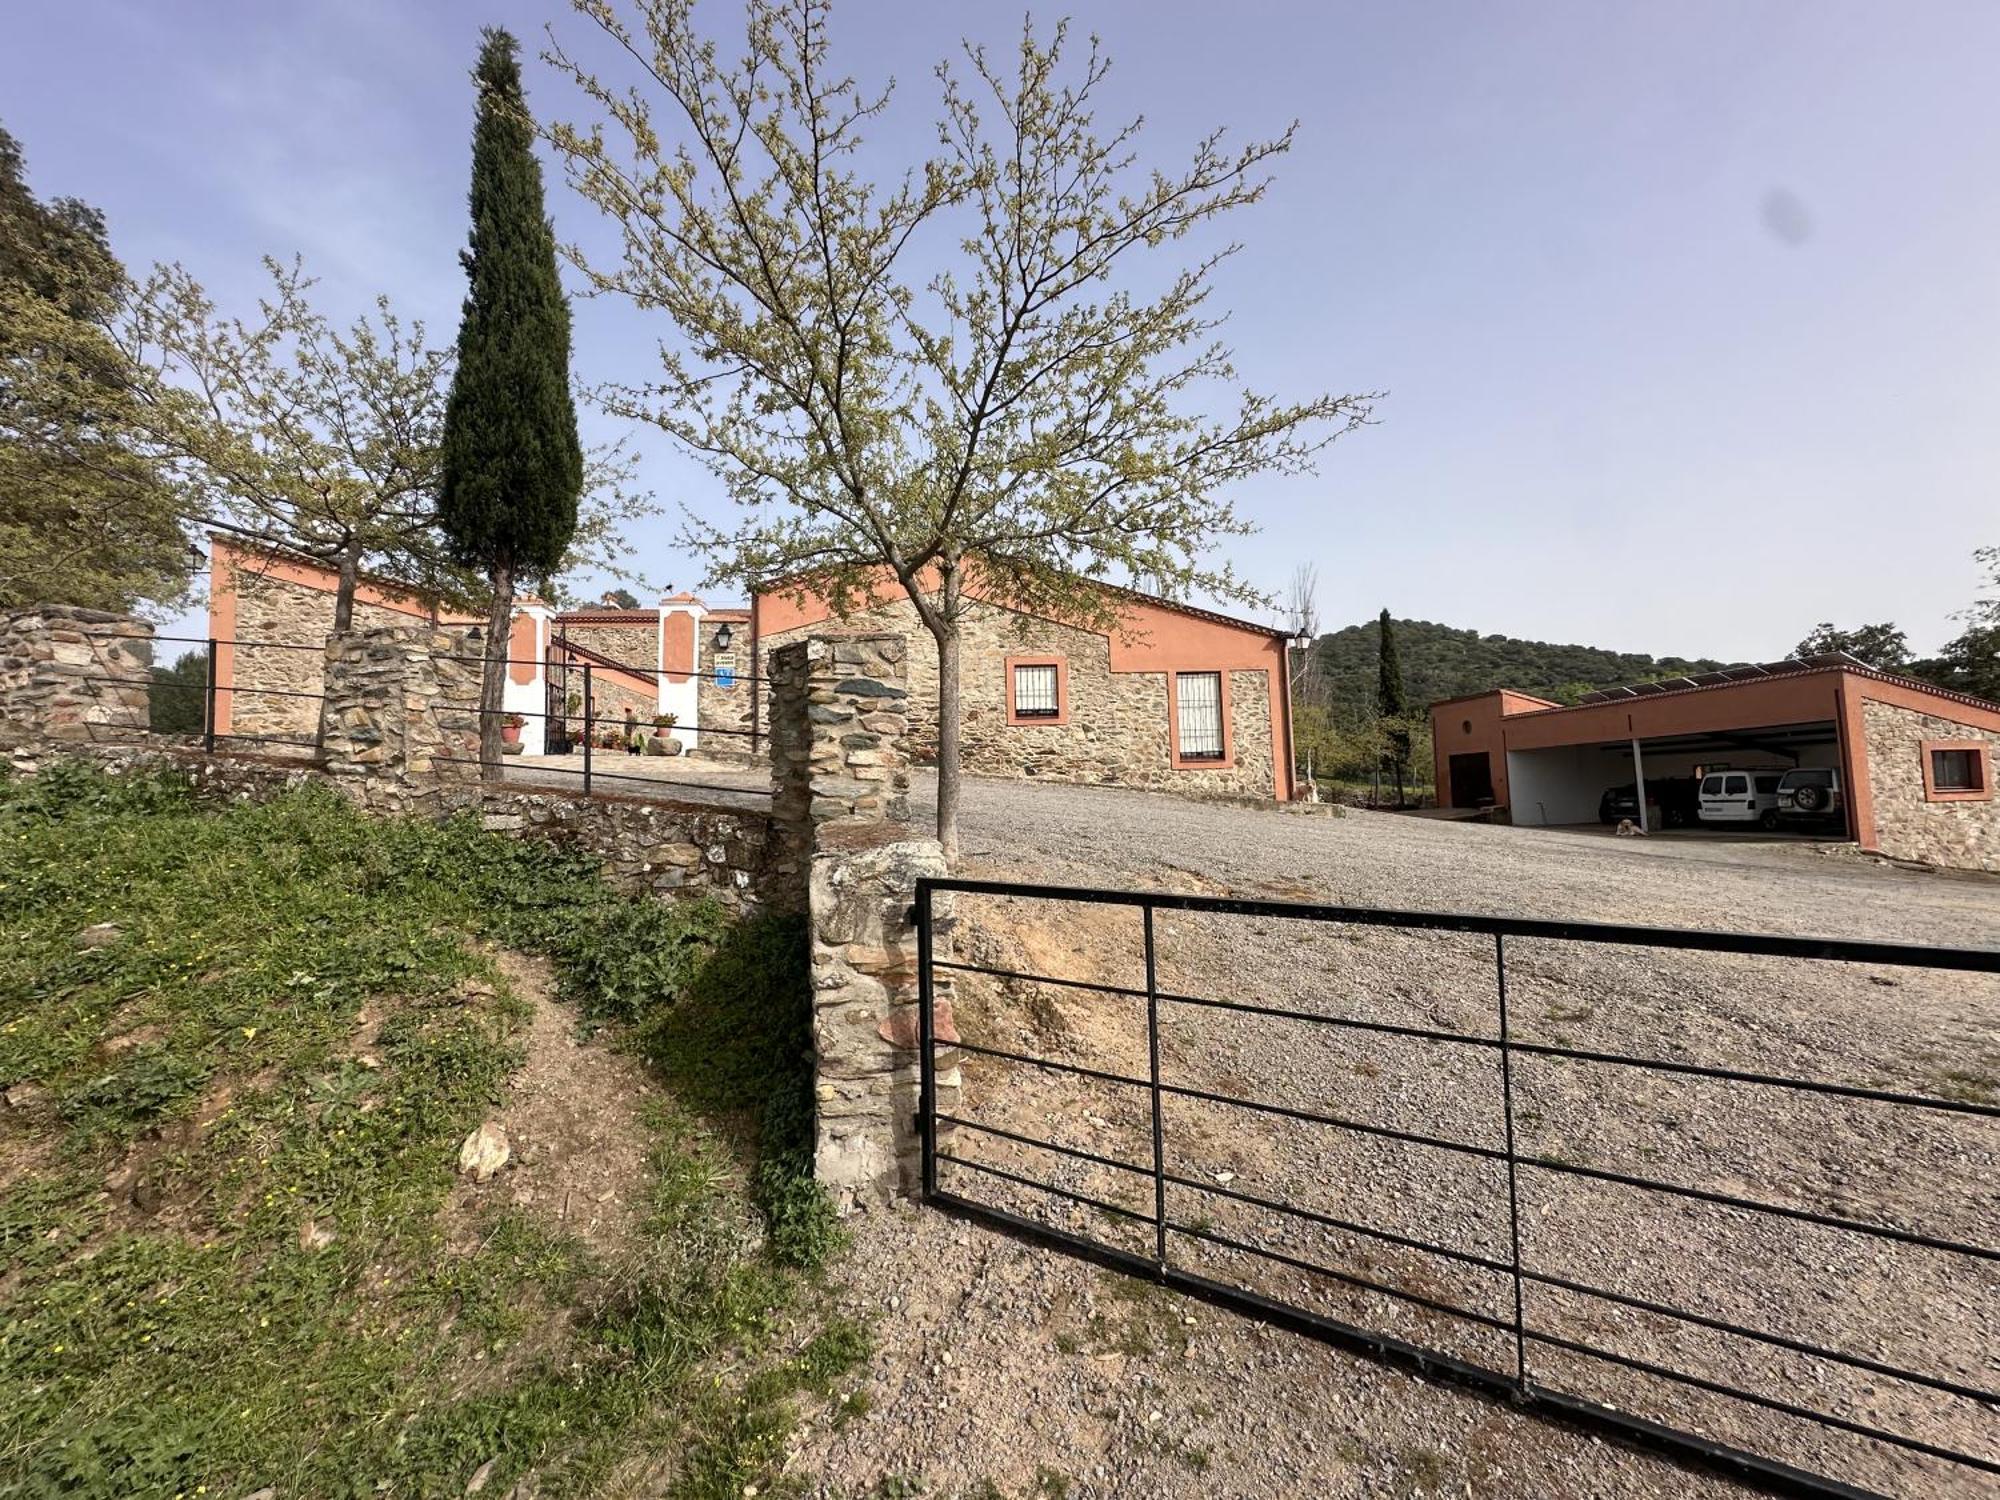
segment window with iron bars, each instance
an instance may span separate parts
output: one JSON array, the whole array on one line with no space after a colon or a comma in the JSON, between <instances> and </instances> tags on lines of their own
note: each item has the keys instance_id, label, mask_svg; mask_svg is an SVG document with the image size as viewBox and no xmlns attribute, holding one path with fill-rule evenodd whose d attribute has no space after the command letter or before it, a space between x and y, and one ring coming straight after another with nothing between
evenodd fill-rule
<instances>
[{"instance_id":1,"label":"window with iron bars","mask_svg":"<svg viewBox=\"0 0 2000 1500\"><path fill-rule=\"evenodd\" d=\"M1058 670L1054 664L1016 665L1014 669L1014 684L1013 710L1015 718L1056 718L1060 714Z\"/></svg>"},{"instance_id":2,"label":"window with iron bars","mask_svg":"<svg viewBox=\"0 0 2000 1500\"><path fill-rule=\"evenodd\" d=\"M1220 674L1215 672L1177 674L1175 678L1179 758L1184 761L1223 760L1225 748Z\"/></svg>"}]
</instances>

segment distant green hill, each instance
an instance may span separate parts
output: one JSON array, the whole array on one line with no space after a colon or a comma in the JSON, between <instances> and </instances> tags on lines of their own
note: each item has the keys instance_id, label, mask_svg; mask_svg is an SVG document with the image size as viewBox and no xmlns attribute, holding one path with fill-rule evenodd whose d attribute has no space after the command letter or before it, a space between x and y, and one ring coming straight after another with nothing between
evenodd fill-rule
<instances>
[{"instance_id":1,"label":"distant green hill","mask_svg":"<svg viewBox=\"0 0 2000 1500\"><path fill-rule=\"evenodd\" d=\"M1419 710L1435 700L1504 687L1567 703L1593 689L1718 669L1727 664L1708 659L1660 658L1581 645L1549 644L1415 620L1397 620L1395 630L1409 703ZM1374 702L1379 632L1373 620L1318 637L1315 649L1331 681L1335 711L1342 717Z\"/></svg>"}]
</instances>

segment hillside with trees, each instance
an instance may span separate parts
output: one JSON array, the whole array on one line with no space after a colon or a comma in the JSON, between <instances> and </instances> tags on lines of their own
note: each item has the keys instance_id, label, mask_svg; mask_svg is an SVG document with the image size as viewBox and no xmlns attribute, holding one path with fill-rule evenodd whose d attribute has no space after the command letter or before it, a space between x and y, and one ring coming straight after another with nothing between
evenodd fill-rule
<instances>
[{"instance_id":1,"label":"hillside with trees","mask_svg":"<svg viewBox=\"0 0 2000 1500\"><path fill-rule=\"evenodd\" d=\"M1532 641L1424 621L1395 620L1394 627L1406 698L1418 711L1439 699L1504 687L1567 703L1594 689L1718 669L1724 662L1619 652L1591 646ZM1373 619L1317 638L1313 652L1326 699L1337 709L1364 710L1375 702L1378 683L1380 626Z\"/></svg>"}]
</instances>

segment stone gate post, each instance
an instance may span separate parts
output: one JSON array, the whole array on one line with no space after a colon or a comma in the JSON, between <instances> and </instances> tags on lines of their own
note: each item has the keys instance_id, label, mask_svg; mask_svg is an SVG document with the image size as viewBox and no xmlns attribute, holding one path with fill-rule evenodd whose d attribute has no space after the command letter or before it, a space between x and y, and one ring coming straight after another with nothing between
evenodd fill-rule
<instances>
[{"instance_id":1,"label":"stone gate post","mask_svg":"<svg viewBox=\"0 0 2000 1500\"><path fill-rule=\"evenodd\" d=\"M813 991L817 1122L815 1172L845 1211L884 1203L919 1186L917 948L913 906L916 879L947 873L941 847L907 824L910 756L906 640L894 634L826 634L781 646L770 657L773 832L808 923ZM949 1109L957 1091L953 1055L940 1052L940 1106ZM937 1012L939 1041L955 1042L947 1000Z\"/></svg>"},{"instance_id":2,"label":"stone gate post","mask_svg":"<svg viewBox=\"0 0 2000 1500\"><path fill-rule=\"evenodd\" d=\"M325 648L322 711L322 752L328 772L389 779L421 774L442 781L478 780L480 665L468 659L477 653L461 634L422 626L390 626L331 636Z\"/></svg>"}]
</instances>

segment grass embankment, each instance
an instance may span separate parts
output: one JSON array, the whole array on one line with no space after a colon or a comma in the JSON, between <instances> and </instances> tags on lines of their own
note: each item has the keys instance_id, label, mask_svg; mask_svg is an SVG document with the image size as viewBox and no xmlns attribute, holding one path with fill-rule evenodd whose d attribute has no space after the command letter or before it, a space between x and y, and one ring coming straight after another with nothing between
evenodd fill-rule
<instances>
[{"instance_id":1,"label":"grass embankment","mask_svg":"<svg viewBox=\"0 0 2000 1500\"><path fill-rule=\"evenodd\" d=\"M459 1495L487 1463L483 1492L499 1498L525 1475L541 1497L632 1487L687 1496L739 1496L775 1465L798 1390L827 1387L866 1353L862 1333L804 1293L835 1232L810 1175L808 994L798 929L773 920L732 925L712 906L621 898L574 858L469 826L367 821L324 794L211 813L171 781L118 782L60 767L33 782L0 784L0 1270L0 1496L239 1496L266 1486L300 1497ZM664 1085L644 1111L651 1174L634 1243L607 1258L539 1204L529 1210L497 1188L453 1189L457 1145L498 1103L521 1058L528 1005L493 960L500 946L550 958L560 995L644 1052Z\"/></svg>"}]
</instances>

